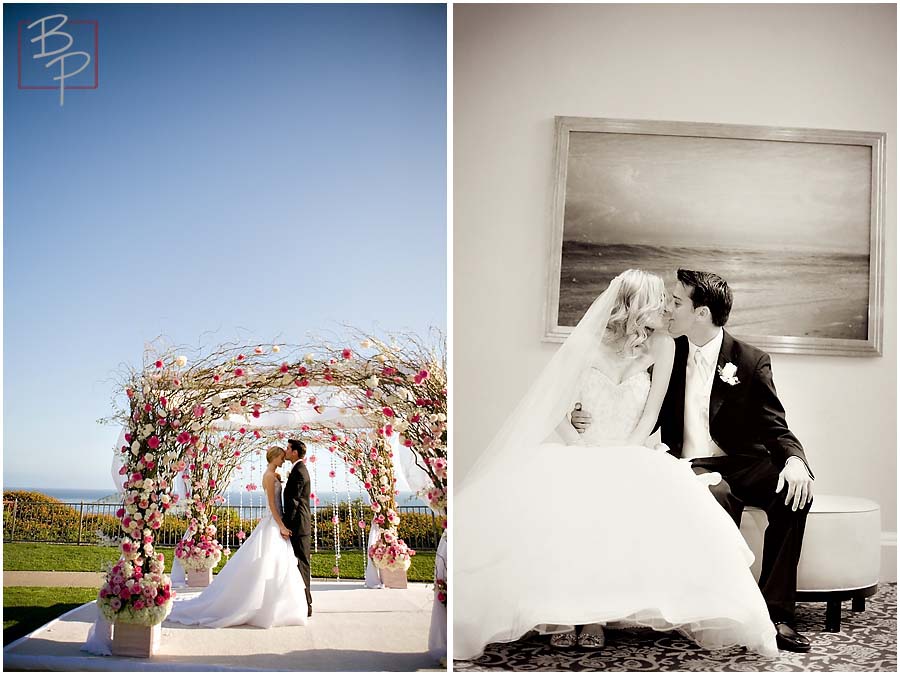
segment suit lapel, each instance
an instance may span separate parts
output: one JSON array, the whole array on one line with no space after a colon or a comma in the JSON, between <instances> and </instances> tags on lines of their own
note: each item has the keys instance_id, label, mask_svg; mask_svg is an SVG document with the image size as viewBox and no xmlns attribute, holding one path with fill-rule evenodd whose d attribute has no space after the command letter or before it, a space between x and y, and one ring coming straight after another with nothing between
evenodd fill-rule
<instances>
[{"instance_id":1,"label":"suit lapel","mask_svg":"<svg viewBox=\"0 0 900 675\"><path fill-rule=\"evenodd\" d=\"M686 368L689 350L687 337L683 336L676 339L676 351L670 385L670 390L673 395L669 422L673 430L672 438L683 439L683 433L686 378ZM680 449L676 455L680 457Z\"/></svg>"},{"instance_id":2,"label":"suit lapel","mask_svg":"<svg viewBox=\"0 0 900 675\"><path fill-rule=\"evenodd\" d=\"M710 396L709 419L711 425L713 420L721 407L724 401L729 394L732 387L723 380L720 376L720 370L729 361L733 362L732 358L732 354L734 347L734 340L727 332L723 331L723 339L713 379L713 383Z\"/></svg>"}]
</instances>

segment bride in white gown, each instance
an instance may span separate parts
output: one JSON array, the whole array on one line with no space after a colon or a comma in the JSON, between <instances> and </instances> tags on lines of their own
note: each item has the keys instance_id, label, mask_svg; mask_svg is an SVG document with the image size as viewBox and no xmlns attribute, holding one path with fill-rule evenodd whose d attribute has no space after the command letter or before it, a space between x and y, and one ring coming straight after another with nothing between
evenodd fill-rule
<instances>
[{"instance_id":1,"label":"bride in white gown","mask_svg":"<svg viewBox=\"0 0 900 675\"><path fill-rule=\"evenodd\" d=\"M304 584L288 537L291 533L282 522L281 482L274 470L284 461L284 449L274 447L269 449L266 455L268 466L262 480L267 498L268 512L259 522L251 534L205 590L198 597L182 600L177 597L167 621L184 624L220 627L246 624L266 628L276 626L305 625L307 621L307 607Z\"/></svg>"},{"instance_id":2,"label":"bride in white gown","mask_svg":"<svg viewBox=\"0 0 900 675\"><path fill-rule=\"evenodd\" d=\"M583 646L602 646L602 625L646 626L659 630L676 630L709 650L738 645L770 657L777 654L774 626L749 568L754 558L731 519L686 462L644 445L654 428L671 373L675 346L663 329L667 298L663 280L654 275L631 269L612 281L552 359L454 495L454 659L477 658L488 643L514 641L531 629L571 638L556 644L567 646L574 642L574 626L585 626L577 642ZM581 437L565 416L578 402L593 415L592 427Z\"/></svg>"}]
</instances>

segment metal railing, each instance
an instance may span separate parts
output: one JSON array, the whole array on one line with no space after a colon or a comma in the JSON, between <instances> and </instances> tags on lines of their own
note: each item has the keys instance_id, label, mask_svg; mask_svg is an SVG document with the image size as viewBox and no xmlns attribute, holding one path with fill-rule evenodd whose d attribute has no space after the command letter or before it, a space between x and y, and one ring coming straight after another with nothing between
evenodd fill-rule
<instances>
[{"instance_id":1,"label":"metal railing","mask_svg":"<svg viewBox=\"0 0 900 675\"><path fill-rule=\"evenodd\" d=\"M122 503L98 502L36 502L13 500L3 500L3 542L34 542L88 545L118 545L122 532L116 512ZM216 516L217 538L220 543L233 549L237 549L266 511L265 505L213 506L212 513ZM412 549L433 550L437 548L441 533L438 517L426 506L400 506L401 536ZM367 544L369 520L357 502L349 509L347 501L338 505L341 548L345 550L364 550ZM174 547L182 538L187 526L187 518L167 514L162 527L155 534L155 546ZM318 506L316 522L317 549L328 549L334 546L333 508L329 506ZM404 515L414 514L415 527L404 527ZM365 530L357 525L360 519L366 522Z\"/></svg>"}]
</instances>

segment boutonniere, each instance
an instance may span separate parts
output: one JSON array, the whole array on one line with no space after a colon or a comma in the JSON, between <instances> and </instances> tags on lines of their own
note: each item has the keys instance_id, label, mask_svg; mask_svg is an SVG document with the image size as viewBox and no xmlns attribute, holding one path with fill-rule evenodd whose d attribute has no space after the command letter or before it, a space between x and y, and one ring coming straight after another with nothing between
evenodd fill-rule
<instances>
[{"instance_id":1,"label":"boutonniere","mask_svg":"<svg viewBox=\"0 0 900 675\"><path fill-rule=\"evenodd\" d=\"M729 362L723 366L719 366L718 370L721 380L732 386L736 385L741 381L736 377L737 367L733 364Z\"/></svg>"}]
</instances>

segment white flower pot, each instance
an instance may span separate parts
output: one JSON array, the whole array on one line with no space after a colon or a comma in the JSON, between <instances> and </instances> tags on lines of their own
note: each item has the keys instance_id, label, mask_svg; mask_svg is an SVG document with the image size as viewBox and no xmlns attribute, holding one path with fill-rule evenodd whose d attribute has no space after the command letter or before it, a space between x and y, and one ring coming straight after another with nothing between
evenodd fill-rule
<instances>
[{"instance_id":1,"label":"white flower pot","mask_svg":"<svg viewBox=\"0 0 900 675\"><path fill-rule=\"evenodd\" d=\"M382 582L386 588L392 588L407 589L407 572L405 569L397 570L390 570L386 568L382 568L380 571Z\"/></svg>"},{"instance_id":2,"label":"white flower pot","mask_svg":"<svg viewBox=\"0 0 900 675\"><path fill-rule=\"evenodd\" d=\"M211 567L206 569L198 570L187 570L186 573L188 587L204 587L209 586L213 578L213 571Z\"/></svg>"},{"instance_id":3,"label":"white flower pot","mask_svg":"<svg viewBox=\"0 0 900 675\"><path fill-rule=\"evenodd\" d=\"M116 622L114 626L112 648L112 654L116 656L122 656L144 658L151 658L158 650L161 638L161 624L150 626Z\"/></svg>"}]
</instances>

